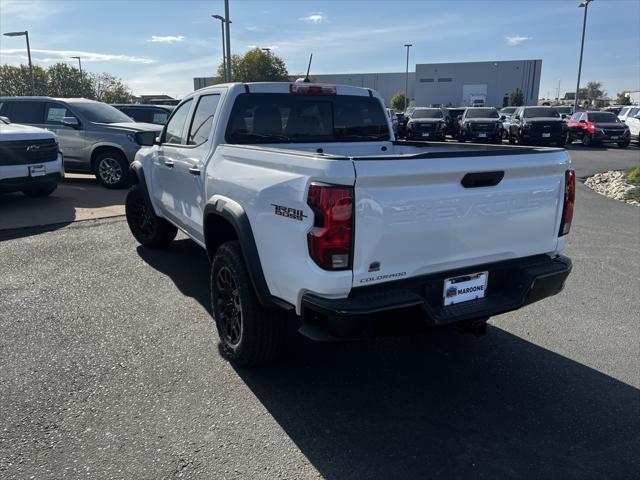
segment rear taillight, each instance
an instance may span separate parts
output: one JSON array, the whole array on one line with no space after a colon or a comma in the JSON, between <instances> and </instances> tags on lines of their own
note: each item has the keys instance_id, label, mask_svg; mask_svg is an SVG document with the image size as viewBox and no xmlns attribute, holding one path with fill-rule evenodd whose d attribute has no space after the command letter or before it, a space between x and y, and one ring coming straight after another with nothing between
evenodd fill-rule
<instances>
[{"instance_id":1,"label":"rear taillight","mask_svg":"<svg viewBox=\"0 0 640 480\"><path fill-rule=\"evenodd\" d=\"M332 96L337 94L337 90L335 85L313 84L300 82L302 83L291 83L289 89L291 94L306 95L325 95Z\"/></svg>"},{"instance_id":2,"label":"rear taillight","mask_svg":"<svg viewBox=\"0 0 640 480\"><path fill-rule=\"evenodd\" d=\"M567 170L565 174L565 192L563 209L562 218L560 226L559 237L568 234L570 230L574 212L575 194L575 172L572 170Z\"/></svg>"},{"instance_id":3,"label":"rear taillight","mask_svg":"<svg viewBox=\"0 0 640 480\"><path fill-rule=\"evenodd\" d=\"M591 122L587 122L587 129L590 134L593 134L595 130L595 125Z\"/></svg>"},{"instance_id":4,"label":"rear taillight","mask_svg":"<svg viewBox=\"0 0 640 480\"><path fill-rule=\"evenodd\" d=\"M314 226L308 234L308 246L310 255L317 265L326 270L343 270L351 268L353 243L353 187L312 184L309 189L307 203L314 212Z\"/></svg>"}]
</instances>

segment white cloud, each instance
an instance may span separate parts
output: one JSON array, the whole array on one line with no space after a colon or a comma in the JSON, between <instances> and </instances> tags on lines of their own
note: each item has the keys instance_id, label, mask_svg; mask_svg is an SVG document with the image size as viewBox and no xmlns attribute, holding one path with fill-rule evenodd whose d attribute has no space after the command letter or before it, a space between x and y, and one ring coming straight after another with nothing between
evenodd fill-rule
<instances>
[{"instance_id":1,"label":"white cloud","mask_svg":"<svg viewBox=\"0 0 640 480\"><path fill-rule=\"evenodd\" d=\"M185 37L181 35L175 36L158 36L154 35L147 41L155 43L172 43L185 41L184 40Z\"/></svg>"},{"instance_id":2,"label":"white cloud","mask_svg":"<svg viewBox=\"0 0 640 480\"><path fill-rule=\"evenodd\" d=\"M48 62L66 60L73 56L80 56L83 62L118 61L148 64L152 64L154 60L144 57L139 57L126 55L110 54L69 50L58 50L36 49L30 49L33 54L44 56L41 61ZM26 49L0 49L0 55L15 56L26 57Z\"/></svg>"},{"instance_id":3,"label":"white cloud","mask_svg":"<svg viewBox=\"0 0 640 480\"><path fill-rule=\"evenodd\" d=\"M16 18L22 20L33 22L40 21L61 11L61 7L53 2L45 1L41 0L37 1L23 0L1 0L0 10L0 14L6 18Z\"/></svg>"},{"instance_id":4,"label":"white cloud","mask_svg":"<svg viewBox=\"0 0 640 480\"><path fill-rule=\"evenodd\" d=\"M315 13L305 17L301 18L300 20L301 20L316 24L321 23L326 18L323 14L319 13Z\"/></svg>"},{"instance_id":5,"label":"white cloud","mask_svg":"<svg viewBox=\"0 0 640 480\"><path fill-rule=\"evenodd\" d=\"M519 45L524 42L532 39L532 37L528 37L519 35L515 35L513 36L509 36L505 37L505 39L508 45L514 46Z\"/></svg>"},{"instance_id":6,"label":"white cloud","mask_svg":"<svg viewBox=\"0 0 640 480\"><path fill-rule=\"evenodd\" d=\"M279 46L277 45L261 45L263 46L257 45L247 45L248 50L249 49L253 49L257 48L264 49L275 50L279 49Z\"/></svg>"}]
</instances>

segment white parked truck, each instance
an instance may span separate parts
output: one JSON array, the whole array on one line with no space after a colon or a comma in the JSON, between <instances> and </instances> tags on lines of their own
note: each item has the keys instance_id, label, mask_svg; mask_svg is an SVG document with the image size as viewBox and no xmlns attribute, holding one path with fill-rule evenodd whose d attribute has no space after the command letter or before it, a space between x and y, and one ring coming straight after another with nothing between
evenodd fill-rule
<instances>
[{"instance_id":1,"label":"white parked truck","mask_svg":"<svg viewBox=\"0 0 640 480\"><path fill-rule=\"evenodd\" d=\"M186 97L171 115L159 139L146 138L132 165L132 187L126 201L126 216L133 235L143 246L162 247L172 243L178 228L207 251L211 264L211 305L225 356L240 364L258 364L272 359L283 347L288 319L300 321L300 332L314 339L363 337L404 323L406 309L420 313L425 326L453 324L480 332L490 316L510 311L560 292L571 269L570 259L560 255L572 221L575 177L564 149L396 141L381 98L374 90L353 87L303 83L235 83L203 88Z\"/></svg>"},{"instance_id":2,"label":"white parked truck","mask_svg":"<svg viewBox=\"0 0 640 480\"><path fill-rule=\"evenodd\" d=\"M58 182L62 180L64 176L63 157L60 151L56 135L44 129L12 123L6 117L0 117L0 193L21 192L30 197L46 197L56 190Z\"/></svg>"}]
</instances>

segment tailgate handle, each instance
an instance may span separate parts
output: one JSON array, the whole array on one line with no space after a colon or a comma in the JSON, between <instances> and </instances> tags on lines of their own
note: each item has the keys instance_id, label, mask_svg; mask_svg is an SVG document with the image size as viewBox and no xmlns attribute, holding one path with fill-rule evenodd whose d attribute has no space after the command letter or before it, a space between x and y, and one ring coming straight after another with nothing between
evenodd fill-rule
<instances>
[{"instance_id":1,"label":"tailgate handle","mask_svg":"<svg viewBox=\"0 0 640 480\"><path fill-rule=\"evenodd\" d=\"M474 188L495 186L498 185L504 176L504 171L493 171L489 172L482 172L468 173L462 178L461 183L464 188Z\"/></svg>"}]
</instances>

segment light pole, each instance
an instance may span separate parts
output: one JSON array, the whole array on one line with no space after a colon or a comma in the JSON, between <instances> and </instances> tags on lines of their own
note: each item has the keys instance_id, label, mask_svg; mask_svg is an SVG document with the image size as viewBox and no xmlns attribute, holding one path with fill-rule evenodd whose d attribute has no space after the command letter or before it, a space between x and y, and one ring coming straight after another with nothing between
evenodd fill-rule
<instances>
[{"instance_id":1,"label":"light pole","mask_svg":"<svg viewBox=\"0 0 640 480\"><path fill-rule=\"evenodd\" d=\"M226 55L225 48L225 24L226 20L224 16L218 15L211 15L211 17L217 19L221 21L221 30L222 48L223 68L224 74L224 78L225 82L231 81L230 80L227 75L227 65L228 59Z\"/></svg>"},{"instance_id":2,"label":"light pole","mask_svg":"<svg viewBox=\"0 0 640 480\"><path fill-rule=\"evenodd\" d=\"M225 23L226 55L227 60L226 64L227 80L230 83L232 78L231 65L231 60L230 37L230 25L229 0L225 0Z\"/></svg>"},{"instance_id":3,"label":"light pole","mask_svg":"<svg viewBox=\"0 0 640 480\"><path fill-rule=\"evenodd\" d=\"M80 91L82 97L84 94L83 75L81 63L81 57L79 56L71 56L70 58L78 60L80 73Z\"/></svg>"},{"instance_id":4,"label":"light pole","mask_svg":"<svg viewBox=\"0 0 640 480\"><path fill-rule=\"evenodd\" d=\"M31 91L32 95L35 95L35 88L34 75L31 57L29 40L28 31L24 30L26 31L20 32L8 32L3 35L11 37L16 36L26 36L26 41L28 56L31 84Z\"/></svg>"},{"instance_id":5,"label":"light pole","mask_svg":"<svg viewBox=\"0 0 640 480\"><path fill-rule=\"evenodd\" d=\"M408 77L409 55L409 50L412 45L413 44L404 44L407 50L406 55L406 63L405 84L405 104L404 109L406 112L408 105Z\"/></svg>"},{"instance_id":6,"label":"light pole","mask_svg":"<svg viewBox=\"0 0 640 480\"><path fill-rule=\"evenodd\" d=\"M584 8L584 12L582 33L580 54L578 74L576 90L575 94L574 113L579 107L579 89L583 55L585 34L588 9L588 5L594 0L583 0L578 7L580 8Z\"/></svg>"}]
</instances>

